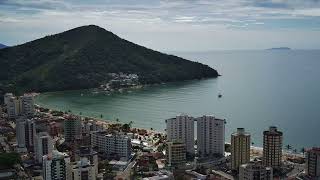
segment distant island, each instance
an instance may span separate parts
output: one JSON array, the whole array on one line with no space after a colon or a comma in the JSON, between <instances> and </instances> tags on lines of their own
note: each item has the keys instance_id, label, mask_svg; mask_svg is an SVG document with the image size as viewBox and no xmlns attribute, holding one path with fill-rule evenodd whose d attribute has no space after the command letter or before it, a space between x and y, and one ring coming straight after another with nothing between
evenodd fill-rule
<instances>
[{"instance_id":1,"label":"distant island","mask_svg":"<svg viewBox=\"0 0 320 180\"><path fill-rule=\"evenodd\" d=\"M272 48L266 50L291 50L291 48L287 47L275 47L277 48Z\"/></svg>"},{"instance_id":2,"label":"distant island","mask_svg":"<svg viewBox=\"0 0 320 180\"><path fill-rule=\"evenodd\" d=\"M191 61L172 55L164 54L144 47L125 40L110 32L100 27L93 25L88 25L69 30L58 34L52 35L16 46L5 48L0 50L0 91L20 93L25 92L41 92L83 89L100 87L107 88L111 85L124 86L133 84L154 84L158 83L189 80L207 78L214 78L219 76L218 72L207 65Z\"/></svg>"},{"instance_id":3,"label":"distant island","mask_svg":"<svg viewBox=\"0 0 320 180\"><path fill-rule=\"evenodd\" d=\"M5 45L0 43L0 49L2 49L8 46Z\"/></svg>"}]
</instances>

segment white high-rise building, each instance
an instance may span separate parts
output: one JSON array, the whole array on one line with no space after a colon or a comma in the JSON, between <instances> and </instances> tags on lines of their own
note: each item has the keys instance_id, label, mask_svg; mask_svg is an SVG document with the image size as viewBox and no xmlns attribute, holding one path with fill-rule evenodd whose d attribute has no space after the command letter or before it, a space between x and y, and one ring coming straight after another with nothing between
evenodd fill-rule
<instances>
[{"instance_id":1,"label":"white high-rise building","mask_svg":"<svg viewBox=\"0 0 320 180\"><path fill-rule=\"evenodd\" d=\"M11 98L14 97L12 93L6 93L4 96L4 104L7 105Z\"/></svg>"},{"instance_id":2,"label":"white high-rise building","mask_svg":"<svg viewBox=\"0 0 320 180\"><path fill-rule=\"evenodd\" d=\"M131 140L128 136L120 134L110 134L104 131L101 131L97 132L93 132L91 135L91 147L97 149L98 152L104 153L107 155L114 155L121 158L125 158L127 160L132 157L131 156Z\"/></svg>"},{"instance_id":3,"label":"white high-rise building","mask_svg":"<svg viewBox=\"0 0 320 180\"><path fill-rule=\"evenodd\" d=\"M8 118L13 119L17 118L21 113L21 108L22 110L21 103L20 99L19 99L15 97L11 97L8 101L7 104L7 108Z\"/></svg>"},{"instance_id":4,"label":"white high-rise building","mask_svg":"<svg viewBox=\"0 0 320 180\"><path fill-rule=\"evenodd\" d=\"M7 94L4 99L7 108L8 116L11 119L13 119L21 115L31 117L33 116L35 111L34 108L34 99L33 95L27 94L24 95L19 97L16 97L11 94Z\"/></svg>"},{"instance_id":5,"label":"white high-rise building","mask_svg":"<svg viewBox=\"0 0 320 180\"><path fill-rule=\"evenodd\" d=\"M27 145L26 142L26 118L24 117L19 117L18 119L17 117L16 126L16 136L18 148L18 151L25 152L26 150Z\"/></svg>"},{"instance_id":6,"label":"white high-rise building","mask_svg":"<svg viewBox=\"0 0 320 180\"><path fill-rule=\"evenodd\" d=\"M58 151L54 150L51 154L43 156L43 179L46 180L71 180L72 178L72 173L70 159L69 155L65 154L67 153L62 153Z\"/></svg>"},{"instance_id":7,"label":"white high-rise building","mask_svg":"<svg viewBox=\"0 0 320 180\"><path fill-rule=\"evenodd\" d=\"M96 180L97 173L96 175L96 173L94 164L90 162L87 158L81 158L80 161L75 162L75 163L72 168L72 180Z\"/></svg>"},{"instance_id":8,"label":"white high-rise building","mask_svg":"<svg viewBox=\"0 0 320 180\"><path fill-rule=\"evenodd\" d=\"M225 146L225 125L226 121L223 119L218 119L213 116L205 116L197 118L197 150L200 157L220 156L224 156Z\"/></svg>"},{"instance_id":9,"label":"white high-rise building","mask_svg":"<svg viewBox=\"0 0 320 180\"><path fill-rule=\"evenodd\" d=\"M38 163L42 163L43 156L46 155L52 154L53 148L53 141L50 135L46 132L41 132L37 134L35 138L35 147L34 145L35 151L35 156L36 160Z\"/></svg>"},{"instance_id":10,"label":"white high-rise building","mask_svg":"<svg viewBox=\"0 0 320 180\"><path fill-rule=\"evenodd\" d=\"M34 99L33 95L29 94L24 94L24 95L20 97L21 101L21 109L22 107L21 112L22 114L28 116L28 117L32 117L33 116L35 111L34 108Z\"/></svg>"},{"instance_id":11,"label":"white high-rise building","mask_svg":"<svg viewBox=\"0 0 320 180\"><path fill-rule=\"evenodd\" d=\"M185 144L187 152L188 153L193 154L195 153L194 148L194 140L195 142L194 135L194 118L190 116L186 115L179 115L174 118L168 119L166 121L166 129L167 137L168 141L172 142L174 141L178 141Z\"/></svg>"},{"instance_id":12,"label":"white high-rise building","mask_svg":"<svg viewBox=\"0 0 320 180\"><path fill-rule=\"evenodd\" d=\"M255 160L245 164L241 165L239 168L239 180L273 180L273 170L271 167L267 167L263 166L261 161Z\"/></svg>"},{"instance_id":13,"label":"white high-rise building","mask_svg":"<svg viewBox=\"0 0 320 180\"><path fill-rule=\"evenodd\" d=\"M81 146L83 147L79 147L75 152L75 159L76 161L80 161L82 158L86 158L94 165L96 176L98 173L98 153L91 148L92 147L86 146Z\"/></svg>"}]
</instances>

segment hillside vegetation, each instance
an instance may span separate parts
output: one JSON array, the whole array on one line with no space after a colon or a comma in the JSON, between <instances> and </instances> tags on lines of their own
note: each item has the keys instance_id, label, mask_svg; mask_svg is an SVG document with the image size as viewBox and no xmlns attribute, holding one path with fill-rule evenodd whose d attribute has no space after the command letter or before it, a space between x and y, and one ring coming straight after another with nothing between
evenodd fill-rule
<instances>
[{"instance_id":1,"label":"hillside vegetation","mask_svg":"<svg viewBox=\"0 0 320 180\"><path fill-rule=\"evenodd\" d=\"M0 50L0 88L3 92L8 91L20 92L31 91L39 92L80 89L97 87L100 83L105 81L109 73L134 73L139 75L139 80L143 84L177 81L206 78L219 76L217 71L206 65L184 59L176 56L164 54L135 44L123 39L104 29L93 25L79 27L59 34L44 37L21 45L5 48Z\"/></svg>"}]
</instances>

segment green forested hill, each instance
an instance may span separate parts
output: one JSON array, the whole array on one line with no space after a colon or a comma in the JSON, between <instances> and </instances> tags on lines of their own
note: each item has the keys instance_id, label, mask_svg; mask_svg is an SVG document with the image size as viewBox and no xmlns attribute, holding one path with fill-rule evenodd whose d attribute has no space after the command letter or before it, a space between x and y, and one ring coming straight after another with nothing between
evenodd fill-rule
<instances>
[{"instance_id":1,"label":"green forested hill","mask_svg":"<svg viewBox=\"0 0 320 180\"><path fill-rule=\"evenodd\" d=\"M153 83L176 81L196 79L219 76L217 71L205 65L187 60L171 55L164 54L135 44L125 40L106 30L97 26L91 25L79 27L59 34L44 37L24 44L3 49L0 50L0 86L1 90L6 91L25 92L23 91L35 91L39 92L78 89L97 87L101 82L105 81L108 73L116 73L121 72L138 74L141 82L146 84Z\"/></svg>"}]
</instances>

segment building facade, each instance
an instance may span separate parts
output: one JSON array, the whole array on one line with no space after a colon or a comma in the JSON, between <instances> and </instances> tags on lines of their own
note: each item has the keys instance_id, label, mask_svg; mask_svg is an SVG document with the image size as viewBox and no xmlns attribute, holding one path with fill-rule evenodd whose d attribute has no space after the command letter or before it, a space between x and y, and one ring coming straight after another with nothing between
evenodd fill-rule
<instances>
[{"instance_id":1,"label":"building facade","mask_svg":"<svg viewBox=\"0 0 320 180\"><path fill-rule=\"evenodd\" d=\"M166 129L167 137L168 141L179 141L185 144L187 151L187 153L193 154L195 153L194 148L194 140L195 142L194 135L194 118L190 116L186 115L179 115L174 118L168 119L166 121Z\"/></svg>"},{"instance_id":2,"label":"building facade","mask_svg":"<svg viewBox=\"0 0 320 180\"><path fill-rule=\"evenodd\" d=\"M52 154L53 148L53 141L50 135L46 132L41 132L37 134L35 138L35 147L34 145L35 151L35 156L36 160L38 163L42 163L43 156L45 155Z\"/></svg>"},{"instance_id":3,"label":"building facade","mask_svg":"<svg viewBox=\"0 0 320 180\"><path fill-rule=\"evenodd\" d=\"M94 151L91 147L87 146L83 146L79 148L75 151L75 160L78 161L79 161L83 158L87 158L93 165L95 170L96 176L98 173L98 152Z\"/></svg>"},{"instance_id":4,"label":"building facade","mask_svg":"<svg viewBox=\"0 0 320 180\"><path fill-rule=\"evenodd\" d=\"M22 110L21 103L20 99L19 99L15 97L11 97L8 101L7 104L7 108L8 118L10 119L14 119L18 117L21 113L21 108Z\"/></svg>"},{"instance_id":5,"label":"building facade","mask_svg":"<svg viewBox=\"0 0 320 180\"><path fill-rule=\"evenodd\" d=\"M225 146L225 125L226 121L222 119L218 119L213 116L205 116L197 118L197 150L200 158L201 157L220 156L224 156Z\"/></svg>"},{"instance_id":6,"label":"building facade","mask_svg":"<svg viewBox=\"0 0 320 180\"><path fill-rule=\"evenodd\" d=\"M306 174L312 178L318 180L320 179L320 148L315 148L314 146L314 148L307 150L306 157Z\"/></svg>"},{"instance_id":7,"label":"building facade","mask_svg":"<svg viewBox=\"0 0 320 180\"><path fill-rule=\"evenodd\" d=\"M262 162L257 160L255 160L245 164L241 165L239 168L239 180L273 180L273 170L271 167L267 167L263 166Z\"/></svg>"},{"instance_id":8,"label":"building facade","mask_svg":"<svg viewBox=\"0 0 320 180\"><path fill-rule=\"evenodd\" d=\"M78 139L81 139L81 129L82 131L81 119L77 117L69 116L71 117L67 117L64 121L64 134L65 142L69 143L73 142Z\"/></svg>"},{"instance_id":9,"label":"building facade","mask_svg":"<svg viewBox=\"0 0 320 180\"><path fill-rule=\"evenodd\" d=\"M21 116L16 119L16 132L17 146L19 151L26 151L27 146L26 141L27 143L26 136L26 117Z\"/></svg>"},{"instance_id":10,"label":"building facade","mask_svg":"<svg viewBox=\"0 0 320 180\"><path fill-rule=\"evenodd\" d=\"M184 143L176 141L172 142L167 142L167 146L166 153L167 162L168 166L175 167L173 166L181 165L185 163L186 163L186 146Z\"/></svg>"},{"instance_id":11,"label":"building facade","mask_svg":"<svg viewBox=\"0 0 320 180\"><path fill-rule=\"evenodd\" d=\"M121 134L110 134L107 132L103 131L99 131L97 132L93 132L91 135L91 147L95 149L99 152L103 153L108 156L113 156L117 157L124 158L128 161L131 157L131 140L128 136Z\"/></svg>"},{"instance_id":12,"label":"building facade","mask_svg":"<svg viewBox=\"0 0 320 180\"><path fill-rule=\"evenodd\" d=\"M52 154L47 155L43 156L43 179L46 180L71 180L72 178L71 166L69 154L68 156L66 153L62 153L57 151L53 151Z\"/></svg>"},{"instance_id":13,"label":"building facade","mask_svg":"<svg viewBox=\"0 0 320 180\"><path fill-rule=\"evenodd\" d=\"M251 146L250 138L250 134L246 132L244 128L239 128L238 127L237 132L232 133L231 138L231 169L234 170L238 171L240 165L248 163L250 160L250 144Z\"/></svg>"},{"instance_id":14,"label":"building facade","mask_svg":"<svg viewBox=\"0 0 320 180\"><path fill-rule=\"evenodd\" d=\"M11 98L15 96L11 93L6 93L4 96L4 104L7 106Z\"/></svg>"},{"instance_id":15,"label":"building facade","mask_svg":"<svg viewBox=\"0 0 320 180\"><path fill-rule=\"evenodd\" d=\"M94 165L93 163L89 163L91 162L86 158L81 158L81 160L75 162L72 168L72 180L96 180L96 176L97 176Z\"/></svg>"},{"instance_id":16,"label":"building facade","mask_svg":"<svg viewBox=\"0 0 320 180\"><path fill-rule=\"evenodd\" d=\"M267 167L271 167L274 169L278 169L281 167L282 155L282 146L283 134L282 132L277 130L277 127L270 127L268 131L264 131L263 134L263 165Z\"/></svg>"},{"instance_id":17,"label":"building facade","mask_svg":"<svg viewBox=\"0 0 320 180\"><path fill-rule=\"evenodd\" d=\"M24 95L20 97L21 107L21 113L26 116L31 117L33 116L35 112L34 103L34 96L30 94L24 94Z\"/></svg>"},{"instance_id":18,"label":"building facade","mask_svg":"<svg viewBox=\"0 0 320 180\"><path fill-rule=\"evenodd\" d=\"M25 131L26 135L25 134L26 140L26 145L29 150L30 151L34 150L34 144L36 133L36 125L35 121L31 119L28 119L27 118L25 126L26 125Z\"/></svg>"}]
</instances>

